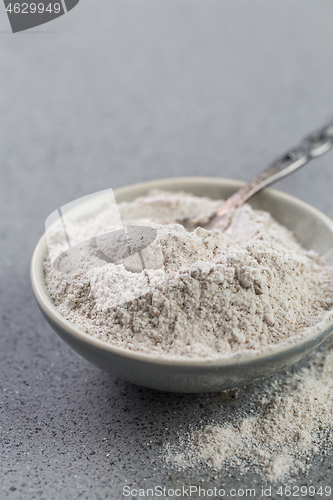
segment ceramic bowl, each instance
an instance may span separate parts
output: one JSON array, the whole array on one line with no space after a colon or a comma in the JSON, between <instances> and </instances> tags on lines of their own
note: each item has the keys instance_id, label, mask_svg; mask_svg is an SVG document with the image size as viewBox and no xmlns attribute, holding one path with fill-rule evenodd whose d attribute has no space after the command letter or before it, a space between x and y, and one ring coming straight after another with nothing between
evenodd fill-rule
<instances>
[{"instance_id":1,"label":"ceramic bowl","mask_svg":"<svg viewBox=\"0 0 333 500\"><path fill-rule=\"evenodd\" d=\"M211 392L229 389L244 385L254 380L270 376L300 360L323 342L333 332L333 322L328 320L321 321L310 330L306 337L268 347L262 350L236 353L232 356L209 359L174 358L145 354L121 348L94 338L63 317L55 307L46 288L43 269L43 264L48 252L45 233L36 246L31 262L31 277L34 294L40 309L53 330L71 347L82 356L100 368L121 379L149 388L166 391L190 393ZM311 206L293 197L272 189L264 189L250 200L251 207L262 209L271 213L275 219L292 230L303 246L316 251L325 258L329 264L333 265L333 222L323 214ZM166 190L189 192L199 196L208 196L214 199L226 199L244 184L239 181L216 178L196 177L159 180L128 186L114 191L117 202L130 201L146 193L151 189L158 188ZM101 194L75 208L77 217L86 217L97 210L101 205Z\"/></svg>"}]
</instances>

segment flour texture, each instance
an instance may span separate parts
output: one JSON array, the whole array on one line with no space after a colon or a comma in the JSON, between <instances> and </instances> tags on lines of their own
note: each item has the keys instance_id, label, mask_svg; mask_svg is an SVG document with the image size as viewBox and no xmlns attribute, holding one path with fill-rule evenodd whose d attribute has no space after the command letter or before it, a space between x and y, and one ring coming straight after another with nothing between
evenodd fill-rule
<instances>
[{"instance_id":1,"label":"flour texture","mask_svg":"<svg viewBox=\"0 0 333 500\"><path fill-rule=\"evenodd\" d=\"M148 219L146 225L158 232L154 245L162 251L163 265L137 272L128 271L122 264L104 263L96 247L82 243L75 258L64 258L55 270L48 258L45 262L45 276L47 288L54 303L62 315L90 335L119 347L160 356L212 358L245 350L254 350L288 340L294 336L306 334L309 328L331 313L333 282L333 271L319 255L302 247L291 232L273 219L269 213L252 209L248 204L233 212L228 231L209 231L200 226L189 233L178 221L191 218L197 225L204 226L221 202L178 192L153 191L131 202L120 203L118 207L124 225L139 225L141 219ZM88 239L105 229L106 214L102 212L72 227L79 240ZM54 233L54 245L62 244Z\"/></svg>"},{"instance_id":2,"label":"flour texture","mask_svg":"<svg viewBox=\"0 0 333 500\"><path fill-rule=\"evenodd\" d=\"M176 441L164 443L163 458L168 467L179 469L200 468L204 466L216 471L225 470L230 467L241 475L251 471L270 481L280 481L291 475L298 476L309 471L315 457L323 458L332 452L333 422L333 344L330 340L321 350L314 352L309 356L307 366L300 368L294 367L285 373L277 375L250 388L228 391L220 394L220 403L214 411L214 418L201 422L197 429L179 431Z\"/></svg>"}]
</instances>

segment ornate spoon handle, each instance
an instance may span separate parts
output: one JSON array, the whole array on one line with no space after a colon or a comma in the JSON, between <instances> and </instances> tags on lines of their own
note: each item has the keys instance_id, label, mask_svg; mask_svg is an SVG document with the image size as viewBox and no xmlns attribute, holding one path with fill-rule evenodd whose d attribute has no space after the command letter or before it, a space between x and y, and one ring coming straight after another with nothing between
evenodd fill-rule
<instances>
[{"instance_id":1,"label":"ornate spoon handle","mask_svg":"<svg viewBox=\"0 0 333 500\"><path fill-rule=\"evenodd\" d=\"M266 186L286 176L307 163L314 158L321 156L332 148L333 144L333 120L325 126L309 135L295 148L284 154L272 163L263 171L250 182L230 197L217 211L206 227L210 229L214 227L221 218L229 211L242 205L257 192Z\"/></svg>"}]
</instances>

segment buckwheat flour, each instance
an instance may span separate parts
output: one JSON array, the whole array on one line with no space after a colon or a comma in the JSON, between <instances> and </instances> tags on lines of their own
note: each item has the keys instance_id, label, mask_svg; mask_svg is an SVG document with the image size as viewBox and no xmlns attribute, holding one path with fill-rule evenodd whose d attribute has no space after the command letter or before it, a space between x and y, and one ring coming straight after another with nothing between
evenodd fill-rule
<instances>
[{"instance_id":1,"label":"buckwheat flour","mask_svg":"<svg viewBox=\"0 0 333 500\"><path fill-rule=\"evenodd\" d=\"M59 265L60 272L52 267L50 260L45 260L45 279L50 295L61 314L93 337L132 350L158 355L212 358L246 349L254 349L284 341L296 335L305 334L308 328L319 322L329 311L332 305L333 271L316 252L304 250L290 231L276 222L269 213L253 209L247 204L232 215L231 232L211 231L199 227L192 232L187 232L176 220L191 218L203 225L221 202L193 196L188 194L155 191L130 203L119 203L118 208L124 224L138 224L138 219L149 218L155 220L147 225L157 231L155 245L159 245L163 255L164 266L157 269L146 269L140 273L129 272L124 266L104 262L94 246L81 244L80 259L65 259ZM73 228L81 241L95 235L105 228L106 215L102 212L86 221L82 221ZM54 244L61 245L54 234Z\"/></svg>"},{"instance_id":2,"label":"buckwheat flour","mask_svg":"<svg viewBox=\"0 0 333 500\"><path fill-rule=\"evenodd\" d=\"M217 471L233 466L240 475L249 471L255 472L271 481L278 481L291 474L298 475L309 470L311 462L315 455L323 456L332 449L333 425L333 342L320 351L312 353L308 359L308 366L301 369L294 368L285 374L279 374L255 386L251 386L251 391L240 389L224 393L224 401L209 423L203 421L200 428L186 432L179 432L177 441L173 444L167 443L164 447L164 458L169 467L188 468L207 466Z\"/></svg>"}]
</instances>

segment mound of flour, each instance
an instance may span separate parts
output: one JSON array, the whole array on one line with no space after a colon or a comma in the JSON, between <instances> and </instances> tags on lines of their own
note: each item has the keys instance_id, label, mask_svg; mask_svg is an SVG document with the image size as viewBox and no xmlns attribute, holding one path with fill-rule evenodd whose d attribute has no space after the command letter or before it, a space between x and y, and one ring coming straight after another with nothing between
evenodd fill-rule
<instances>
[{"instance_id":1,"label":"mound of flour","mask_svg":"<svg viewBox=\"0 0 333 500\"><path fill-rule=\"evenodd\" d=\"M213 357L246 349L255 349L283 341L297 334L303 334L327 314L332 305L333 271L315 252L304 250L290 231L276 222L267 212L253 210L248 204L234 212L228 232L210 231L199 227L190 233L174 221L190 218L203 225L221 202L182 193L153 192L130 203L120 203L118 207L124 223L138 224L138 219L146 218L154 220L147 225L157 231L156 241L163 254L164 266L157 269L146 269L140 273L129 272L124 266L102 262L96 248L83 244L80 249L80 257L63 263L63 269L72 272L68 274L54 270L49 260L45 260L45 280L51 297L62 315L92 336L114 345L137 351L159 355L197 357ZM106 216L103 212L73 227L81 241L95 235L105 228Z\"/></svg>"}]
</instances>

